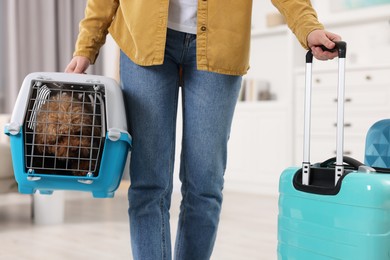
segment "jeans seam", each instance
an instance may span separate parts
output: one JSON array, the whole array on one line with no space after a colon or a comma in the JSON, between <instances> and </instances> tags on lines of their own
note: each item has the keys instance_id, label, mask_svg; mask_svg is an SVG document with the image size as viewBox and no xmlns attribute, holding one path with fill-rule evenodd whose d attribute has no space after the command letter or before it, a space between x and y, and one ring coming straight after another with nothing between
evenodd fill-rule
<instances>
[{"instance_id":1,"label":"jeans seam","mask_svg":"<svg viewBox=\"0 0 390 260\"><path fill-rule=\"evenodd\" d=\"M182 159L182 163L184 164L184 178L185 178L182 184L183 188L184 191L185 189L185 193L182 200L183 206L181 214L181 218L180 225L178 228L179 233L178 231L179 236L177 237L177 241L176 256L176 260L180 260L180 254L182 246L182 234L183 234L182 230L185 225L186 213L186 208L185 206L187 199L188 194L187 189L188 184L187 181L187 171L186 160Z\"/></svg>"},{"instance_id":2,"label":"jeans seam","mask_svg":"<svg viewBox=\"0 0 390 260\"><path fill-rule=\"evenodd\" d=\"M162 195L162 196L160 200L160 207L162 226L161 234L162 238L162 255L163 259L167 259L167 255L166 250L167 250L166 243L165 234L166 236L166 228L164 220L164 202L166 195L170 192L170 188L172 185L172 178L173 177L169 176L168 184ZM173 162L175 155L174 150L175 152L175 145L176 127L177 117L178 91L176 91L173 106L176 111L172 119L172 129L173 129L171 133L171 149L170 147L171 154L169 162L168 173L173 176ZM179 85L179 81L178 80L176 85L177 89Z\"/></svg>"},{"instance_id":3,"label":"jeans seam","mask_svg":"<svg viewBox=\"0 0 390 260\"><path fill-rule=\"evenodd\" d=\"M162 259L166 259L166 247L165 232L166 226L165 228L164 218L163 207L164 202L162 201L165 199L161 198L160 200L160 204L161 220L161 230L162 246L161 244L162 252Z\"/></svg>"},{"instance_id":4,"label":"jeans seam","mask_svg":"<svg viewBox=\"0 0 390 260\"><path fill-rule=\"evenodd\" d=\"M188 195L188 172L187 161L185 158L186 148L186 144L182 141L181 163L183 164L183 171L182 190L184 192L182 200L182 206L183 204L181 215L180 226L178 226L177 246L176 249L175 255L176 260L181 260L179 252L181 252L182 244L182 234L183 234L182 230L185 225L186 213L186 207L185 207ZM182 129L183 135L182 140L184 140L185 136L185 121L184 117L185 111L185 104L184 91L186 91L183 87L182 89L182 102L183 124L183 131Z\"/></svg>"}]
</instances>

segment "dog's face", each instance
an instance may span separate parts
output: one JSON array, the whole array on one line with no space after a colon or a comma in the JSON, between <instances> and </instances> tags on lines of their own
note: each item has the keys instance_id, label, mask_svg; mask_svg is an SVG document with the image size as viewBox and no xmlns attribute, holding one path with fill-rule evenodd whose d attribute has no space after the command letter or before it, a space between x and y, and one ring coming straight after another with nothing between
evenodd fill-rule
<instances>
[{"instance_id":1,"label":"dog's face","mask_svg":"<svg viewBox=\"0 0 390 260\"><path fill-rule=\"evenodd\" d=\"M40 109L37 115L37 122L35 130L35 142L37 150L40 154L54 156L59 159L68 159L72 162L71 166L75 174L80 170L85 171L95 167L90 165L89 160L82 160L83 158L88 159L92 157L91 154L94 150L94 138L99 138L101 134L101 128L99 124L96 124L96 117L94 123L92 104L83 102L80 99L72 97L66 93L51 96Z\"/></svg>"}]
</instances>

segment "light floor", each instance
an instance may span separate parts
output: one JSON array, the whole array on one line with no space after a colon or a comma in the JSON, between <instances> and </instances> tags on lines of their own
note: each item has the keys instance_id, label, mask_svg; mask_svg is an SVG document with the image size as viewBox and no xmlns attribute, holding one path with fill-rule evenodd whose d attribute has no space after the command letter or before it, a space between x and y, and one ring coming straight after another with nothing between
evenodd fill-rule
<instances>
[{"instance_id":1,"label":"light floor","mask_svg":"<svg viewBox=\"0 0 390 260\"><path fill-rule=\"evenodd\" d=\"M91 259L95 260L118 259L131 259L129 232L127 212L127 184L123 183L117 192L114 199L92 199L91 194L74 192L66 193L65 216L64 224L56 225L34 225L31 220L30 196L16 194L0 195L0 260L41 260L46 259L57 260L78 260ZM217 260L269 260L276 259L277 229L277 197L248 194L225 192L224 201L219 231L212 259ZM174 238L176 227L180 195L175 193L173 197L171 217L171 230Z\"/></svg>"}]
</instances>

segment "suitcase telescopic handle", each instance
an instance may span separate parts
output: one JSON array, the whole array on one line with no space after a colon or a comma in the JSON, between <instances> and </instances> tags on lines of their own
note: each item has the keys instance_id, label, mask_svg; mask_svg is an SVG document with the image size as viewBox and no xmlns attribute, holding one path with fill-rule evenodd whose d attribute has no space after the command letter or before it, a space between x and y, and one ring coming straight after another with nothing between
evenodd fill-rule
<instances>
[{"instance_id":1,"label":"suitcase telescopic handle","mask_svg":"<svg viewBox=\"0 0 390 260\"><path fill-rule=\"evenodd\" d=\"M334 49L328 49L321 47L325 50L333 52L337 50L339 64L338 75L337 121L336 148L335 186L344 172L343 159L343 151L344 131L343 127L344 123L344 104L345 74L346 42L340 41L334 43L336 44ZM305 89L304 124L304 139L302 171L302 185L309 185L310 173L310 141L311 107L312 72L313 55L311 51L308 51L306 55Z\"/></svg>"}]
</instances>

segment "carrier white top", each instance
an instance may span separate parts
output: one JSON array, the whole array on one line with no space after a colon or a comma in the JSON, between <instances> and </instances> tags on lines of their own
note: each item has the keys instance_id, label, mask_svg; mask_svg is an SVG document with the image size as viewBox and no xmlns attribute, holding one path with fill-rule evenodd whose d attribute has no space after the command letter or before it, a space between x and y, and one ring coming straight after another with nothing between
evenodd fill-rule
<instances>
[{"instance_id":1,"label":"carrier white top","mask_svg":"<svg viewBox=\"0 0 390 260\"><path fill-rule=\"evenodd\" d=\"M91 85L91 84L104 85L105 91L105 106L107 130L116 129L127 133L127 124L123 98L121 89L115 80L107 77L94 75L83 74L65 73L43 72L36 72L30 74L25 77L15 104L10 123L13 124L23 125L27 108L28 100L30 96L31 84L32 81L58 82Z\"/></svg>"},{"instance_id":2,"label":"carrier white top","mask_svg":"<svg viewBox=\"0 0 390 260\"><path fill-rule=\"evenodd\" d=\"M198 0L170 0L169 7L168 24L168 28L178 31L187 33L196 34L197 30L197 8Z\"/></svg>"}]
</instances>

